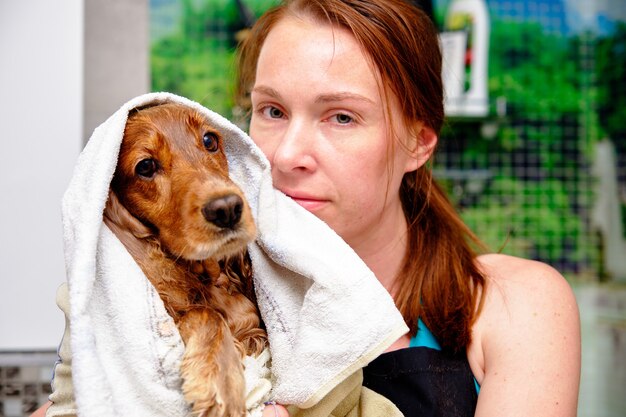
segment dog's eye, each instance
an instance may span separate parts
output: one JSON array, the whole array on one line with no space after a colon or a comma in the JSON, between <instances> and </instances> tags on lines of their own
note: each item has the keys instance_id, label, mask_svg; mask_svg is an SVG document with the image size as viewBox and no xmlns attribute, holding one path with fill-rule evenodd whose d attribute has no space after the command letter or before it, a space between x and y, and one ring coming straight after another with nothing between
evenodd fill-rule
<instances>
[{"instance_id":1,"label":"dog's eye","mask_svg":"<svg viewBox=\"0 0 626 417\"><path fill-rule=\"evenodd\" d=\"M144 177L149 178L153 177L157 170L157 162L153 159L143 159L137 164L135 168L135 172L140 176Z\"/></svg>"},{"instance_id":2,"label":"dog's eye","mask_svg":"<svg viewBox=\"0 0 626 417\"><path fill-rule=\"evenodd\" d=\"M203 143L206 149L210 152L215 152L219 150L218 136L214 133L210 132L206 132L203 137Z\"/></svg>"}]
</instances>

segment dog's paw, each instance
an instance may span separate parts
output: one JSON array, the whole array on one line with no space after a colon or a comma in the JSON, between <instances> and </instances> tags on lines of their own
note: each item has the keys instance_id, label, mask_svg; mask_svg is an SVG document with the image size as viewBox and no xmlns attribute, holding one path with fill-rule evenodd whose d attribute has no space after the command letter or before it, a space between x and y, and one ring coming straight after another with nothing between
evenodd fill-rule
<instances>
[{"instance_id":1,"label":"dog's paw","mask_svg":"<svg viewBox=\"0 0 626 417\"><path fill-rule=\"evenodd\" d=\"M244 417L246 413L245 404L245 382L241 357L235 346L234 341L225 323L220 319L213 323L209 320L201 320L203 326L197 326L188 339L181 367L181 373L183 380L183 392L186 400L191 404L193 416L204 417Z\"/></svg>"},{"instance_id":2,"label":"dog's paw","mask_svg":"<svg viewBox=\"0 0 626 417\"><path fill-rule=\"evenodd\" d=\"M227 371L217 375L213 375L203 382L186 379L183 384L183 389L186 399L192 406L192 415L200 417L244 417L246 412L245 408L244 391L244 382L243 375L237 372Z\"/></svg>"}]
</instances>

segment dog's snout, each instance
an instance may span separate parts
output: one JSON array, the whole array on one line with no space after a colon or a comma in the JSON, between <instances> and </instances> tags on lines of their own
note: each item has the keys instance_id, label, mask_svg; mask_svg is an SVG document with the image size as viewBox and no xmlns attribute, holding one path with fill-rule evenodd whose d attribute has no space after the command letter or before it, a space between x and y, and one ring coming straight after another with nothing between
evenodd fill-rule
<instances>
[{"instance_id":1,"label":"dog's snout","mask_svg":"<svg viewBox=\"0 0 626 417\"><path fill-rule=\"evenodd\" d=\"M241 197L235 194L229 194L229 195L211 200L203 207L202 212L207 221L221 228L232 228L237 225L241 217L243 209L243 201Z\"/></svg>"}]
</instances>

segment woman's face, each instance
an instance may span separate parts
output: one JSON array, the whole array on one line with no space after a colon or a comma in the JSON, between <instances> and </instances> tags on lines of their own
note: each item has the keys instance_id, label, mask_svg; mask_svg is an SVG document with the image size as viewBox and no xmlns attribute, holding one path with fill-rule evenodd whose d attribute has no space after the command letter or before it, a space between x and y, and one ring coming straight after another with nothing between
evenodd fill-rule
<instances>
[{"instance_id":1,"label":"woman's face","mask_svg":"<svg viewBox=\"0 0 626 417\"><path fill-rule=\"evenodd\" d=\"M407 229L399 197L399 189L403 173L417 169L422 162L397 143L390 159L388 153L390 139L385 108L375 73L353 36L347 31L305 19L286 17L271 30L261 50L252 95L253 112L250 127L250 135L271 162L274 186L324 221L355 249L378 244ZM402 118L395 97L391 102L395 132L408 144L406 128L398 123Z\"/></svg>"}]
</instances>

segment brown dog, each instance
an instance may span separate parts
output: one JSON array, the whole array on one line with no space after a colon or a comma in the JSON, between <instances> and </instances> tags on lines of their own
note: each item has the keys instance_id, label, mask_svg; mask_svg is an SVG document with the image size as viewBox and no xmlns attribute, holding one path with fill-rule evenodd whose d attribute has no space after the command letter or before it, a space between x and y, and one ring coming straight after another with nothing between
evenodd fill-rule
<instances>
[{"instance_id":1,"label":"brown dog","mask_svg":"<svg viewBox=\"0 0 626 417\"><path fill-rule=\"evenodd\" d=\"M245 416L245 406L242 356L248 354L258 355L266 345L266 334L261 326L251 281L251 270L245 244L253 239L256 231L248 205L240 189L229 179L227 162L220 133L198 112L179 104L167 103L134 110L129 116L109 197L104 214L104 221L122 242L159 293L169 314L173 317L185 344L181 373L185 398L192 406L194 416Z\"/></svg>"}]
</instances>

